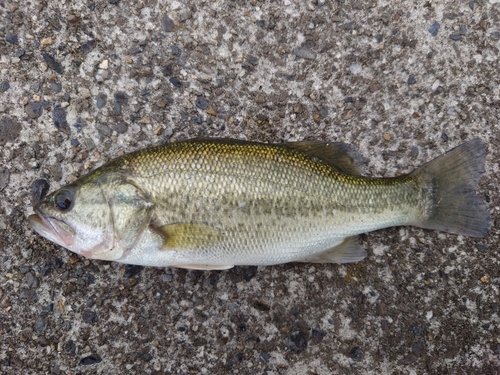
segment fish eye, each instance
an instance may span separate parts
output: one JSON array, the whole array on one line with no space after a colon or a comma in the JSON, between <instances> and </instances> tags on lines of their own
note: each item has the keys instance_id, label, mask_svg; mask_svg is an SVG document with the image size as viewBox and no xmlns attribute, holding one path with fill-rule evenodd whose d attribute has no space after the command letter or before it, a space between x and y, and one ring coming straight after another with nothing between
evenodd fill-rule
<instances>
[{"instance_id":1,"label":"fish eye","mask_svg":"<svg viewBox=\"0 0 500 375\"><path fill-rule=\"evenodd\" d=\"M68 190L62 190L56 194L54 198L54 203L57 208L61 211L64 212L68 211L73 207L74 197L74 193Z\"/></svg>"}]
</instances>

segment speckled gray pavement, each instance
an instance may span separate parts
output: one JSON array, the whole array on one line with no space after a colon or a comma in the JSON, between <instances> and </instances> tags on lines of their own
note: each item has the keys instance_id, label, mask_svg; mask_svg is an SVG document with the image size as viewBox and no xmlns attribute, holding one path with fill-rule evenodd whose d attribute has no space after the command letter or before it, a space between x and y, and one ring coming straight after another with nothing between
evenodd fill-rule
<instances>
[{"instance_id":1,"label":"speckled gray pavement","mask_svg":"<svg viewBox=\"0 0 500 375\"><path fill-rule=\"evenodd\" d=\"M500 3L496 1L372 1L290 0L260 1L187 0L1 1L0 9L0 374L493 374L500 373L499 145L500 141ZM365 174L387 177L406 172L469 139L480 137L489 146L486 171L478 189L494 218L491 234L482 240L407 227L393 228L361 236L369 255L365 261L349 265L288 264L270 267L240 267L220 272L134 267L80 258L36 235L26 223L35 200L49 188L56 189L115 156L143 147L197 136L235 138L269 142L301 140L345 141L356 146L365 157Z\"/></svg>"}]
</instances>

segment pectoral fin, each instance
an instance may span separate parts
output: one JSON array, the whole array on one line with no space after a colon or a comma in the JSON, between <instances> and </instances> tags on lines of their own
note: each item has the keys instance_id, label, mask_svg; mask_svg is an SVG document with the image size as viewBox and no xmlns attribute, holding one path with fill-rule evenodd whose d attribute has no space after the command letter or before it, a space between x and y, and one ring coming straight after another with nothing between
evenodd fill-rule
<instances>
[{"instance_id":1,"label":"pectoral fin","mask_svg":"<svg viewBox=\"0 0 500 375\"><path fill-rule=\"evenodd\" d=\"M176 223L162 226L155 229L158 232L163 236L164 240L161 250L191 251L194 251L213 246L219 242L222 238L222 231L218 229L203 224L193 223Z\"/></svg>"},{"instance_id":2,"label":"pectoral fin","mask_svg":"<svg viewBox=\"0 0 500 375\"><path fill-rule=\"evenodd\" d=\"M344 241L338 245L321 253L310 255L312 256L296 261L300 262L323 263L348 263L360 261L367 256L366 250L359 245L358 236L344 238Z\"/></svg>"}]
</instances>

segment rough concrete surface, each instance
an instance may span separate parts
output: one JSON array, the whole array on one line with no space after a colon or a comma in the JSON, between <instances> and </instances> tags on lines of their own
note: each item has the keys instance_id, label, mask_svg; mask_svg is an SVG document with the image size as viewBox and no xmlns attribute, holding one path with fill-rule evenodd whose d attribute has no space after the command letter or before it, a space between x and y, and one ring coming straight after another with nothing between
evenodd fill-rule
<instances>
[{"instance_id":1,"label":"rough concrete surface","mask_svg":"<svg viewBox=\"0 0 500 375\"><path fill-rule=\"evenodd\" d=\"M0 1L0 374L500 374L500 278L499 233L500 4L497 0L443 1L221 0ZM288 264L270 267L240 267L220 272L135 267L80 258L33 233L26 221L37 198L115 157L138 148L197 136L235 138L269 142L300 140L344 141L355 145L365 157L365 174L386 177L406 172L465 141L479 136L489 146L486 170L477 192L486 201L493 218L491 234L483 240L406 227L392 228L361 236L369 257L360 263L345 265Z\"/></svg>"}]
</instances>

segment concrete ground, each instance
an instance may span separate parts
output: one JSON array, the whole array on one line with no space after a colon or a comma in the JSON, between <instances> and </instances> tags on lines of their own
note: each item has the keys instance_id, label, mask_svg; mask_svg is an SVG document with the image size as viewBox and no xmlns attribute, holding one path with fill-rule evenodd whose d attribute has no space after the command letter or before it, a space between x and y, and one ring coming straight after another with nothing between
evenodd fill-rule
<instances>
[{"instance_id":1,"label":"concrete ground","mask_svg":"<svg viewBox=\"0 0 500 375\"><path fill-rule=\"evenodd\" d=\"M0 374L464 374L500 374L499 146L500 142L500 4L498 0L438 1L227 0L108 0L104 1L8 0L0 3ZM219 272L135 267L81 258L32 232L26 219L38 197L73 180L106 161L131 150L198 136L236 138L267 142L303 140L343 141L355 145L364 157L366 175L391 176L408 171L469 139L480 137L488 146L487 168L478 188L494 219L489 237L478 239L407 227L393 228L361 236L369 257L360 263L345 265L288 264L270 267L241 267Z\"/></svg>"}]
</instances>

